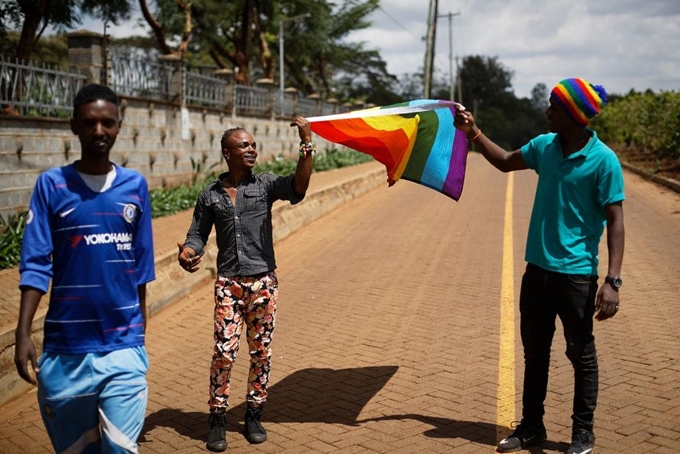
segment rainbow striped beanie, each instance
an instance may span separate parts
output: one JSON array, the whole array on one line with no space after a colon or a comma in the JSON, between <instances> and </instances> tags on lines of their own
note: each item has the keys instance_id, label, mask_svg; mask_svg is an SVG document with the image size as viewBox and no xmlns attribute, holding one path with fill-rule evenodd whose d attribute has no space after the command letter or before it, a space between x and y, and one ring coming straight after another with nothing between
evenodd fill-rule
<instances>
[{"instance_id":1,"label":"rainbow striped beanie","mask_svg":"<svg viewBox=\"0 0 680 454\"><path fill-rule=\"evenodd\" d=\"M576 123L582 126L586 126L592 118L599 114L602 108L606 105L607 94L603 86L597 85L593 85L583 79L577 78L569 78L561 81L551 91L550 98L555 100L568 114Z\"/></svg>"}]
</instances>

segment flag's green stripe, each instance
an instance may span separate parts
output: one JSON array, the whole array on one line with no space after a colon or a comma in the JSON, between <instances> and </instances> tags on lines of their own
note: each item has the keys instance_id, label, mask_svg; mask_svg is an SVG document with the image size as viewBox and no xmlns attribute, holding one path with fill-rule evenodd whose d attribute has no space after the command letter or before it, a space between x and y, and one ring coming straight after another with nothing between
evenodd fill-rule
<instances>
[{"instance_id":1,"label":"flag's green stripe","mask_svg":"<svg viewBox=\"0 0 680 454\"><path fill-rule=\"evenodd\" d=\"M418 132L411 156L403 174L402 177L411 179L417 181L421 180L424 170L435 140L439 126L439 119L436 113L431 111L417 113L422 117L419 125ZM413 113L411 116L417 115Z\"/></svg>"}]
</instances>

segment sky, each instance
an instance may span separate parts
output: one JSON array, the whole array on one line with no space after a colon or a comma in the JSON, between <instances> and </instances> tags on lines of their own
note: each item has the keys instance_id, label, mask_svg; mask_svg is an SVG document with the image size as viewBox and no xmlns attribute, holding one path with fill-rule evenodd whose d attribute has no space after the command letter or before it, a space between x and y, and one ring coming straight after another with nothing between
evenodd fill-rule
<instances>
[{"instance_id":1,"label":"sky","mask_svg":"<svg viewBox=\"0 0 680 454\"><path fill-rule=\"evenodd\" d=\"M631 90L680 91L680 0L439 0L437 20L435 54L435 69L438 76L449 78L450 44L453 48L454 59L472 55L496 57L505 69L513 72L512 86L516 97L530 97L532 88L538 83L543 83L550 89L563 78L580 77L602 86L610 93L625 94ZM366 18L374 24L369 28L352 33L347 40L364 42L365 48L379 50L389 72L397 76L407 73L422 72L425 56L429 0L381 0L379 9ZM113 37L145 33L134 21L109 29ZM458 14L452 17L452 41L449 40L449 13Z\"/></svg>"}]
</instances>

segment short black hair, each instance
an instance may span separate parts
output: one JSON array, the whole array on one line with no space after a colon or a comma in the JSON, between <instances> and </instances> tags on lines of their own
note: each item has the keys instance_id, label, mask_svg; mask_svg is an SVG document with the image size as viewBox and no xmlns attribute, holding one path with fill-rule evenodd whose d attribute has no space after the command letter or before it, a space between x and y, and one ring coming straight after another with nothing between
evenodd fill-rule
<instances>
[{"instance_id":1,"label":"short black hair","mask_svg":"<svg viewBox=\"0 0 680 454\"><path fill-rule=\"evenodd\" d=\"M78 108L83 105L99 100L103 100L108 101L118 106L119 102L118 96L107 86L99 84L90 84L82 87L78 92L74 98L73 105L73 118L75 119Z\"/></svg>"},{"instance_id":2,"label":"short black hair","mask_svg":"<svg viewBox=\"0 0 680 454\"><path fill-rule=\"evenodd\" d=\"M224 150L226 148L227 144L228 137L233 133L240 130L244 130L245 132L245 128L240 126L236 126L226 130L223 134L220 141L222 149Z\"/></svg>"}]
</instances>

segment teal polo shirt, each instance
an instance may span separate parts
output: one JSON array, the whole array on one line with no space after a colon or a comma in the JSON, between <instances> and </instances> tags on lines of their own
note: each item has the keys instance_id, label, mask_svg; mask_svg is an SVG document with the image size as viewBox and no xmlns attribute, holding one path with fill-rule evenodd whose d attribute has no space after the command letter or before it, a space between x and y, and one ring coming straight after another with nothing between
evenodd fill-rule
<instances>
[{"instance_id":1,"label":"teal polo shirt","mask_svg":"<svg viewBox=\"0 0 680 454\"><path fill-rule=\"evenodd\" d=\"M584 149L563 158L558 135L553 133L538 136L521 148L521 154L527 166L539 175L527 240L525 260L547 270L568 274L596 275L598 266L598 247L606 223L605 206L625 200L623 177L620 163L615 153L599 139L594 131L587 130L593 136Z\"/></svg>"}]
</instances>

